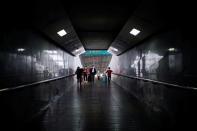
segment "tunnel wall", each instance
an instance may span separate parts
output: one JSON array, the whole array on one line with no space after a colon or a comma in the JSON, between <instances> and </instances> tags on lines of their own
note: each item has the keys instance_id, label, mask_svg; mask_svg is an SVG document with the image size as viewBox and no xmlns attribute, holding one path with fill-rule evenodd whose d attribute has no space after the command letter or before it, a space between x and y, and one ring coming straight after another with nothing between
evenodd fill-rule
<instances>
[{"instance_id":1,"label":"tunnel wall","mask_svg":"<svg viewBox=\"0 0 197 131\"><path fill-rule=\"evenodd\" d=\"M197 87L196 77L197 79L197 69L195 68L197 65L196 59L194 54L196 53L195 43L196 43L195 37L190 37L182 33L177 29L173 29L175 30L166 31L154 36L150 38L144 42L128 51L121 55L116 58L116 56L113 56L110 66L118 73L146 78L156 80L177 84L185 86L192 86Z\"/></svg>"},{"instance_id":2,"label":"tunnel wall","mask_svg":"<svg viewBox=\"0 0 197 131\"><path fill-rule=\"evenodd\" d=\"M0 77L0 89L2 88L11 87L23 84L30 83L46 79L72 74L74 69L74 57L54 45L54 43L47 39L37 32L31 29L26 28L24 29L13 28L6 31L1 35L0 54L0 70L1 68ZM49 73L44 73L44 70L48 70ZM21 48L26 50L20 51Z\"/></svg>"},{"instance_id":3,"label":"tunnel wall","mask_svg":"<svg viewBox=\"0 0 197 131\"><path fill-rule=\"evenodd\" d=\"M0 77L0 89L11 88L20 85L49 79L57 77L70 75L74 73L75 67L75 57L67 53L57 46L51 41L37 31L27 28L24 29L20 28L14 28L6 31L1 35L0 54L0 70L1 68ZM57 101L68 89L73 87L74 77L73 76L63 79L28 87L20 88L13 90L6 91L0 90L0 101L1 105L0 112L0 119L1 123L0 125L0 129L14 129L14 130L23 128L27 124L31 122L39 117L41 117L46 109L50 109L53 104L57 103ZM19 49L24 49L24 51L17 50ZM44 72L48 69L48 73Z\"/></svg>"},{"instance_id":4,"label":"tunnel wall","mask_svg":"<svg viewBox=\"0 0 197 131\"><path fill-rule=\"evenodd\" d=\"M196 40L192 36L192 38L185 35L175 29L176 30L167 31L152 37L134 48L130 50L119 56L113 56L110 65L115 74L117 73L130 76L134 76L176 84L187 86L196 86L196 81L195 81L197 69L195 68L197 64L194 55L196 51L194 44ZM112 80L117 84L122 87L128 92L134 96L140 101L145 104L147 108L157 112L163 112L167 113L169 117L173 124L180 128L191 128L195 125L192 119L195 119L197 109L195 105L195 101L197 97L197 93L196 90L182 89L171 86L166 86L149 82L129 78L121 76L113 75Z\"/></svg>"},{"instance_id":5,"label":"tunnel wall","mask_svg":"<svg viewBox=\"0 0 197 131\"><path fill-rule=\"evenodd\" d=\"M0 125L0 129L3 130L15 130L20 131L27 128L29 131L38 130L40 129L33 129L32 125L35 125L41 121L45 121L41 118L45 115L46 110L53 114L53 109L54 105L58 103L59 98L61 98L66 92L70 90L70 88L73 88L74 80L75 80L73 76L62 79L50 82L28 87L22 88L21 88L14 90L0 92L0 101L1 105L0 112L0 121L1 121ZM31 125L31 127L27 126Z\"/></svg>"}]
</instances>

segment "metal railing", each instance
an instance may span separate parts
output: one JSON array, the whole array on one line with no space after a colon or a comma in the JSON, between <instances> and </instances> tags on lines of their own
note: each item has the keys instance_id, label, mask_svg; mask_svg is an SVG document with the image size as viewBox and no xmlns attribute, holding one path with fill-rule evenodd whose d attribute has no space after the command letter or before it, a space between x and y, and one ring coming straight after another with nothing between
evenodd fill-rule
<instances>
[{"instance_id":1,"label":"metal railing","mask_svg":"<svg viewBox=\"0 0 197 131\"><path fill-rule=\"evenodd\" d=\"M118 76L120 76L130 78L132 79L141 80L145 82L150 82L154 84L160 84L161 85L174 87L183 89L196 90L197 90L197 88L196 87L186 86L179 85L175 84L167 83L168 82L163 82L155 80L148 79L137 77L127 75L115 73L111 73Z\"/></svg>"},{"instance_id":2,"label":"metal railing","mask_svg":"<svg viewBox=\"0 0 197 131\"><path fill-rule=\"evenodd\" d=\"M44 83L48 83L54 81L62 79L76 75L74 74L71 75L63 76L50 79L40 81L31 83L30 84L26 84L18 86L7 88L0 89L0 94L2 92L15 90L27 87L39 85Z\"/></svg>"}]
</instances>

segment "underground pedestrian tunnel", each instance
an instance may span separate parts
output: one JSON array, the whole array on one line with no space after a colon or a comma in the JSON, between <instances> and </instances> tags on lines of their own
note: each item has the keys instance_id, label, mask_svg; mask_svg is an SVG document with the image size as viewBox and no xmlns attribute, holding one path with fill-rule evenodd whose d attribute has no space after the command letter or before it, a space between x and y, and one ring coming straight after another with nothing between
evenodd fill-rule
<instances>
[{"instance_id":1,"label":"underground pedestrian tunnel","mask_svg":"<svg viewBox=\"0 0 197 131\"><path fill-rule=\"evenodd\" d=\"M164 3L153 0L149 1L141 0L121 1L109 3L92 1L70 2L63 0L21 1L3 3L6 10L1 10L1 19L4 24L1 24L0 63L0 121L0 130L54 131L91 131L95 130L110 131L143 131L196 130L196 116L197 84L196 79L197 75L196 48L196 37L194 32L196 29L195 13L192 3L174 3L166 1ZM90 81L87 82L83 81L81 86L78 85L75 72L78 67L91 67L93 64L97 70L94 82ZM111 83L107 81L105 75L105 70L109 67L113 70Z\"/></svg>"}]
</instances>

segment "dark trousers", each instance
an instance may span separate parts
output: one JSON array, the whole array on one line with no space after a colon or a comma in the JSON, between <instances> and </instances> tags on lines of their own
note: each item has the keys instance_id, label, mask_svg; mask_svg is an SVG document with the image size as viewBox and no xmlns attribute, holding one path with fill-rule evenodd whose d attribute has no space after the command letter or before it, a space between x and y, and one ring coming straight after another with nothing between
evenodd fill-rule
<instances>
[{"instance_id":1,"label":"dark trousers","mask_svg":"<svg viewBox=\"0 0 197 131\"><path fill-rule=\"evenodd\" d=\"M77 77L77 81L80 85L81 86L82 81L82 77Z\"/></svg>"},{"instance_id":2,"label":"dark trousers","mask_svg":"<svg viewBox=\"0 0 197 131\"><path fill-rule=\"evenodd\" d=\"M91 74L91 81L94 82L94 79L95 75L93 74Z\"/></svg>"},{"instance_id":3,"label":"dark trousers","mask_svg":"<svg viewBox=\"0 0 197 131\"><path fill-rule=\"evenodd\" d=\"M87 76L88 75L84 73L84 81L88 81Z\"/></svg>"},{"instance_id":4,"label":"dark trousers","mask_svg":"<svg viewBox=\"0 0 197 131\"><path fill-rule=\"evenodd\" d=\"M110 83L111 79L111 76L108 76L108 80Z\"/></svg>"}]
</instances>

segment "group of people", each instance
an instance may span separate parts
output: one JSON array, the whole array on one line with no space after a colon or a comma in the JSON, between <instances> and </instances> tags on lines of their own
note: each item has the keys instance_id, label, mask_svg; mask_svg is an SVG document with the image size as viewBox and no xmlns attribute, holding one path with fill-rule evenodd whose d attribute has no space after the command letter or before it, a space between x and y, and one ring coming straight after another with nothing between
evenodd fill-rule
<instances>
[{"instance_id":1,"label":"group of people","mask_svg":"<svg viewBox=\"0 0 197 131\"><path fill-rule=\"evenodd\" d=\"M95 67L93 66L90 68L89 69L86 65L84 68L77 67L77 69L75 73L77 76L78 83L81 85L83 79L84 82L90 81L94 82L94 78L97 72Z\"/></svg>"},{"instance_id":2,"label":"group of people","mask_svg":"<svg viewBox=\"0 0 197 131\"><path fill-rule=\"evenodd\" d=\"M75 73L77 76L78 85L79 83L81 87L82 81L87 82L89 81L94 82L95 76L97 73L97 71L94 65L90 68L89 69L86 65L84 68L80 68L78 65L76 72ZM107 76L109 82L111 81L111 77L112 71L109 66L108 69L104 72L108 75Z\"/></svg>"}]
</instances>

